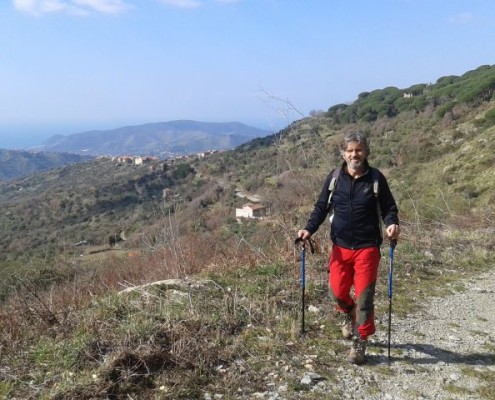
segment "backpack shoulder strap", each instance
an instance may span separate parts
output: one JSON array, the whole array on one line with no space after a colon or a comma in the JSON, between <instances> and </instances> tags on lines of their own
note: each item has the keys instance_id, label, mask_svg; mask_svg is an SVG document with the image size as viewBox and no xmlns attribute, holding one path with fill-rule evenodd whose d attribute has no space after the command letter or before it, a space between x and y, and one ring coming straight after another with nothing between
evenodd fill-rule
<instances>
[{"instance_id":1,"label":"backpack shoulder strap","mask_svg":"<svg viewBox=\"0 0 495 400\"><path fill-rule=\"evenodd\" d=\"M332 197L338 180L340 176L341 172L341 167L337 167L332 171L331 175L332 177L328 186L329 196L327 203L327 209L330 209Z\"/></svg>"},{"instance_id":2,"label":"backpack shoulder strap","mask_svg":"<svg viewBox=\"0 0 495 400\"><path fill-rule=\"evenodd\" d=\"M373 191L376 199L377 209L378 222L380 234L381 235L383 241L383 233L382 235L383 227L383 222L381 216L381 212L379 196L379 182L380 172L378 169L370 167L370 172L373 182Z\"/></svg>"},{"instance_id":3,"label":"backpack shoulder strap","mask_svg":"<svg viewBox=\"0 0 495 400\"><path fill-rule=\"evenodd\" d=\"M378 169L374 168L370 168L370 173L372 177L373 183L373 191L376 198L378 198L379 194L379 179L380 173Z\"/></svg>"}]
</instances>

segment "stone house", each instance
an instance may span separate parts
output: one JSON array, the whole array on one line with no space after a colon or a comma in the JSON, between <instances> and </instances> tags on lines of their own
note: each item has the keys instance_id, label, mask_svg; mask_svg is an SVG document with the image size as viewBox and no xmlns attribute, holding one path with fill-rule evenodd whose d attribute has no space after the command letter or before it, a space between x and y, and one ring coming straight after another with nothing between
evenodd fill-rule
<instances>
[{"instance_id":1,"label":"stone house","mask_svg":"<svg viewBox=\"0 0 495 400\"><path fill-rule=\"evenodd\" d=\"M236 218L262 218L267 215L266 214L266 209L263 205L259 204L247 203L242 206L242 208L236 208Z\"/></svg>"}]
</instances>

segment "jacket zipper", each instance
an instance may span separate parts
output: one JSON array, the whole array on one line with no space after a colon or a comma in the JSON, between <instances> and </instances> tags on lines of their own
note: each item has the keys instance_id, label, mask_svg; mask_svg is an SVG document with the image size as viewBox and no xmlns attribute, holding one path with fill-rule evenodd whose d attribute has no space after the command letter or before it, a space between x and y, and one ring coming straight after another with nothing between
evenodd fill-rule
<instances>
[{"instance_id":1,"label":"jacket zipper","mask_svg":"<svg viewBox=\"0 0 495 400\"><path fill-rule=\"evenodd\" d=\"M353 236L352 221L353 207L354 181L353 177L349 175L351 182L349 192L349 216L348 214L349 227L350 239L351 249L354 250L354 246L353 243L354 241Z\"/></svg>"}]
</instances>

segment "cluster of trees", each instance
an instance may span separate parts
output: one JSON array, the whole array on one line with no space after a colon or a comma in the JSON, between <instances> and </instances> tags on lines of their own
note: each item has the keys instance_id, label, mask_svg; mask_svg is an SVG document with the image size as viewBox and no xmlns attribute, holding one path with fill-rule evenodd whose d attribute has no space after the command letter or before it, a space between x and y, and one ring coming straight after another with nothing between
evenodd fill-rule
<instances>
[{"instance_id":1,"label":"cluster of trees","mask_svg":"<svg viewBox=\"0 0 495 400\"><path fill-rule=\"evenodd\" d=\"M163 206L163 189L177 186L194 177L195 170L187 163L171 167L166 170L160 168L150 171L148 166L137 166L129 167L121 166L110 160L102 159L76 164L52 170L25 178L6 182L0 182L0 199L6 211L0 215L0 226L5 228L0 233L0 262L6 258L14 259L28 252L32 255L41 254L51 256L61 251L61 246L73 248L73 244L83 240L93 244L100 244L106 242L107 235L116 231L123 226L130 226L134 223L146 223L158 205ZM167 202L167 206L173 208L173 204Z\"/></svg>"},{"instance_id":2,"label":"cluster of trees","mask_svg":"<svg viewBox=\"0 0 495 400\"><path fill-rule=\"evenodd\" d=\"M327 111L326 116L331 118L335 123L342 124L357 122L372 122L383 117L394 117L402 112L409 111L422 112L428 107L434 108L438 117L442 117L457 105L461 104L476 106L493 98L495 87L495 66L485 65L459 76L447 76L439 78L435 84L418 84L405 89L399 89L395 87L389 87L359 94L358 99L350 105L340 104L333 106Z\"/></svg>"}]
</instances>

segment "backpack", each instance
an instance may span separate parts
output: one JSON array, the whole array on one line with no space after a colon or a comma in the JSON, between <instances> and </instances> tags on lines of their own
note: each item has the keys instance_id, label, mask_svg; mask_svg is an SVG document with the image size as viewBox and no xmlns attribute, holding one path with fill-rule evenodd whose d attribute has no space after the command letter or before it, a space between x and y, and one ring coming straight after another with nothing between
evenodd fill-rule
<instances>
[{"instance_id":1,"label":"backpack","mask_svg":"<svg viewBox=\"0 0 495 400\"><path fill-rule=\"evenodd\" d=\"M342 167L336 167L332 172L332 178L328 186L329 196L327 204L327 211L330 215L329 220L332 221L333 215L333 205L331 201L332 199L333 193L336 187L337 183L342 171ZM372 177L373 183L373 190L375 197L377 200L377 213L379 222L380 232L381 235L382 231L382 222L380 206L379 199L379 170L374 168L369 167L369 171Z\"/></svg>"}]
</instances>

